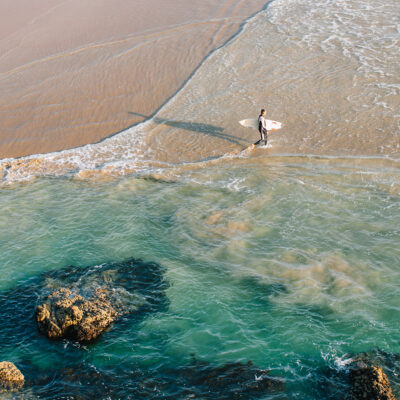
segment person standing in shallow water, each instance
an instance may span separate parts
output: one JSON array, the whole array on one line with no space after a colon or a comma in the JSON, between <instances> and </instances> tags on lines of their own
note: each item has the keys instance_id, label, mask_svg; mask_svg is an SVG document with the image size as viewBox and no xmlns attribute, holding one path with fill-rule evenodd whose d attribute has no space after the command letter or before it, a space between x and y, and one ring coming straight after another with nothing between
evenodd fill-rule
<instances>
[{"instance_id":1,"label":"person standing in shallow water","mask_svg":"<svg viewBox=\"0 0 400 400\"><path fill-rule=\"evenodd\" d=\"M261 109L260 114L258 118L258 129L260 133L260 137L262 138L252 145L252 148L261 143L262 144L267 145L267 135L268 135L265 116L266 116L266 111L265 109Z\"/></svg>"}]
</instances>

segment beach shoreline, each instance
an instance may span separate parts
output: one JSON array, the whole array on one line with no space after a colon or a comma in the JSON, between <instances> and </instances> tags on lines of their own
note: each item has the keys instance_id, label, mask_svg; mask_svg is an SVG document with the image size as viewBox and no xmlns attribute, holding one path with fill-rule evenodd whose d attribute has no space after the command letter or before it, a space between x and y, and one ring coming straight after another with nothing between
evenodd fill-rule
<instances>
[{"instance_id":1,"label":"beach shoreline","mask_svg":"<svg viewBox=\"0 0 400 400\"><path fill-rule=\"evenodd\" d=\"M113 8L93 2L83 5L76 1L65 3L60 0L26 8L18 7L9 2L4 3L0 15L7 16L8 22L0 32L0 50L3 55L0 60L0 159L21 157L58 151L98 142L149 118L170 98L176 93L208 54L223 44L236 33L242 23L266 4L264 0L238 2L227 0L218 5L206 5L200 1L186 3L181 0L175 0L167 5L159 0L136 4L135 9L118 1Z\"/></svg>"}]
</instances>

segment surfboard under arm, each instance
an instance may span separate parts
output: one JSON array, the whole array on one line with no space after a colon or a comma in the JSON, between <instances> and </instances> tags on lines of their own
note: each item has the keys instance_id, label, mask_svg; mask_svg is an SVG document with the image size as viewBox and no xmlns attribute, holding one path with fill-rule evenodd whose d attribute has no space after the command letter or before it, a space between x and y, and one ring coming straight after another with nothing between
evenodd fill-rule
<instances>
[{"instance_id":1,"label":"surfboard under arm","mask_svg":"<svg viewBox=\"0 0 400 400\"><path fill-rule=\"evenodd\" d=\"M257 117L252 119L246 119L239 121L240 122L238 123L247 128L253 128L258 130L258 121ZM281 129L282 125L280 122L271 120L266 120L267 130L277 130Z\"/></svg>"}]
</instances>

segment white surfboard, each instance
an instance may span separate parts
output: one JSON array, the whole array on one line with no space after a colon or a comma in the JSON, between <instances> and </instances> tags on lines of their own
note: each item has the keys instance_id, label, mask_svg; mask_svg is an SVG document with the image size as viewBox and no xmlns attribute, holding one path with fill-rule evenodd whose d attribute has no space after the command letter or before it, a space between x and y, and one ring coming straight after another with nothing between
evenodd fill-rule
<instances>
[{"instance_id":1,"label":"white surfboard","mask_svg":"<svg viewBox=\"0 0 400 400\"><path fill-rule=\"evenodd\" d=\"M251 119L245 119L238 122L243 126L247 128L253 128L258 130L258 118L255 118ZM266 120L266 124L267 128L268 131L272 130L275 131L281 129L282 125L280 122L271 120Z\"/></svg>"}]
</instances>

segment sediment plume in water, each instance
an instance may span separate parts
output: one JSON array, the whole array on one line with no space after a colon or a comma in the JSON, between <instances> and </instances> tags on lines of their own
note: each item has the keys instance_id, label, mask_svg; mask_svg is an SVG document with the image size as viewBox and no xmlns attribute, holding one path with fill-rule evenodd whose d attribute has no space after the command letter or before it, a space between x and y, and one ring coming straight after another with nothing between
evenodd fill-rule
<instances>
[{"instance_id":1,"label":"sediment plume in water","mask_svg":"<svg viewBox=\"0 0 400 400\"><path fill-rule=\"evenodd\" d=\"M243 366L251 359L257 368L285 379L284 397L340 399L347 389L344 354L355 354L377 347L394 356L382 365L396 396L400 388L397 376L399 269L399 173L390 160L377 159L374 168L370 160L356 159L353 166L349 159L292 157L275 158L260 157L210 161L168 170L107 180L39 179L34 182L1 189L0 250L1 317L5 324L0 333L2 358L14 362L30 382L45 382L40 393L75 393L77 376L86 376L87 370L102 373L93 380L100 384L87 386L88 397L105 382L110 393L122 393L124 388L135 391L142 378L159 383L157 395L168 395L170 387L180 393L189 385L186 377L179 381L179 370L191 364L190 354L194 353L197 360L210 364L210 374L228 363ZM132 254L163 266L163 275L168 285L161 293L163 300L154 312L144 313L136 319L134 313L120 319L93 344L82 346L70 341L52 342L38 332L33 316L36 296L45 296L61 285L93 288L112 259L122 259ZM96 273L94 266L103 259L109 262ZM208 388L189 386L196 394ZM169 384L174 379L184 385L179 388ZM82 266L82 270L63 267L70 264ZM85 279L85 265L92 266ZM125 276L133 278L128 267ZM45 289L41 286L46 276L47 280ZM130 286L136 278L124 283Z\"/></svg>"},{"instance_id":2,"label":"sediment plume in water","mask_svg":"<svg viewBox=\"0 0 400 400\"><path fill-rule=\"evenodd\" d=\"M67 341L53 343L37 335L31 316L34 302L56 288L66 287L88 293L105 285L115 289L115 295L124 306L133 307L137 312L137 306L142 307L142 318L149 318L151 312L169 313L164 291L169 288L163 277L164 269L157 264L131 259L121 262L115 262L84 268L69 267L40 274L31 278L28 284L22 284L2 293L3 319L7 324L1 333L3 347L11 347L24 343L18 364L25 376L25 387L19 386L12 394L17 398L51 399L57 396L78 396L89 399L98 396L123 397L129 399L174 399L178 398L231 399L259 399L267 397L286 399L291 397L292 379L258 367L251 362L229 362L220 364L198 359L193 354L188 362L155 368L132 364L128 359L119 365L95 367L90 361L90 348ZM344 354L341 358L327 359L322 363L318 359L311 360L305 356L301 362L314 364L305 382L313 391L327 399L347 399L349 394L353 395L352 399L359 399L352 385L352 371L359 371L353 364L362 362L379 369L383 367L396 389L398 384L399 356L379 350L361 354ZM132 322L138 323L137 314L132 321L129 317L103 334L103 345L122 336L124 331L132 329ZM252 287L266 297L277 296L288 291L281 285L262 286L255 280L242 279L242 285ZM35 360L29 358L29 354L43 352L47 354L49 346L52 350L53 367L42 369L35 366ZM372 381L364 384L372 385ZM10 315L16 316L10 320Z\"/></svg>"},{"instance_id":3,"label":"sediment plume in water","mask_svg":"<svg viewBox=\"0 0 400 400\"><path fill-rule=\"evenodd\" d=\"M276 0L247 23L236 37L206 59L180 92L148 121L97 144L41 156L3 160L0 214L1 317L6 326L0 332L2 358L15 362L31 384L20 395L47 398L77 395L77 382L88 382L83 389L86 397L163 398L217 397L274 398L337 400L347 398L352 389L350 366L362 352L388 377L394 396L400 394L398 328L399 304L400 181L396 126L397 85L392 86L396 76L398 32L396 25L398 3L360 0L312 2ZM65 277L57 273L42 274L49 269L63 270L65 265L92 266L103 260L108 262L98 270L132 255L157 262L154 272L168 283L161 291L146 290L146 294L162 300L154 309L136 316L132 313L119 320L94 343L81 345L68 340L52 342L38 332L32 317L36 295L47 294L61 283L81 283L91 291L94 283L73 267ZM245 149L259 134L239 126L236 121L258 114L261 105L266 107L270 118L283 122L283 129L269 136L270 147L251 151ZM263 391L264 377L283 377L284 388L276 393ZM48 288L44 291L41 278L52 275ZM15 183L31 177L44 177L25 184Z\"/></svg>"}]
</instances>

